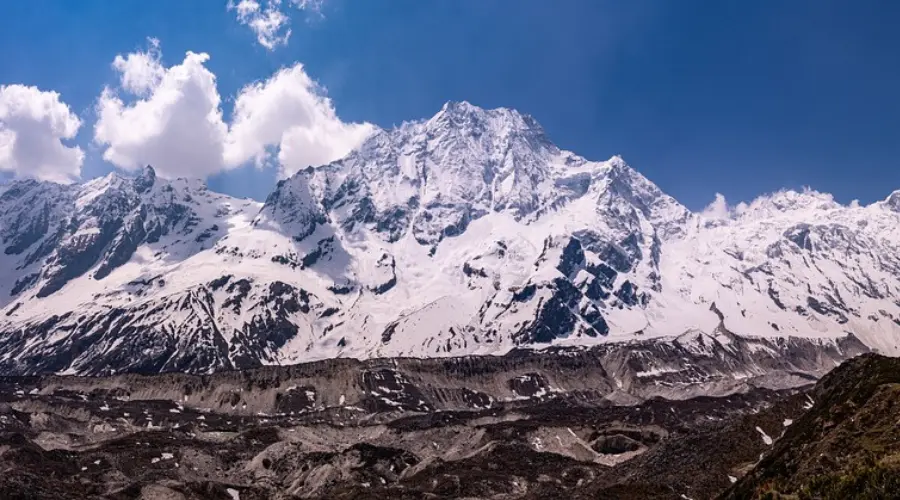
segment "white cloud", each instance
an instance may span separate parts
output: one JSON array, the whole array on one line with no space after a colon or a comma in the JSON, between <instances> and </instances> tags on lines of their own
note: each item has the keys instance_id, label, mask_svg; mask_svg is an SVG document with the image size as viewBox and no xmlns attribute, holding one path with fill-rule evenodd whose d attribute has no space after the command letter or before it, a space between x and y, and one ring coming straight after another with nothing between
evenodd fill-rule
<instances>
[{"instance_id":1,"label":"white cloud","mask_svg":"<svg viewBox=\"0 0 900 500\"><path fill-rule=\"evenodd\" d=\"M367 123L344 123L338 117L330 99L324 96L324 91L307 74L300 63L280 70L268 80L245 86L236 98L231 128L225 150L226 163L239 165L253 159L260 166L268 160L273 146L278 146L278 161L281 167L281 176L288 176L305 167L320 165L343 157L362 142L375 128Z\"/></svg>"},{"instance_id":2,"label":"white cloud","mask_svg":"<svg viewBox=\"0 0 900 500\"><path fill-rule=\"evenodd\" d=\"M273 50L279 46L286 45L291 35L290 24L290 17L287 10L282 7L282 0L267 0L263 3L257 0L240 0L237 4L230 0L227 5L227 10L236 12L237 21L248 27L256 34L258 43L269 50ZM288 5L300 10L309 12L320 13L323 0L288 0Z\"/></svg>"},{"instance_id":3,"label":"white cloud","mask_svg":"<svg viewBox=\"0 0 900 500\"><path fill-rule=\"evenodd\" d=\"M706 218L714 220L723 220L729 218L730 214L730 210L724 195L716 192L714 200L700 213Z\"/></svg>"},{"instance_id":4,"label":"white cloud","mask_svg":"<svg viewBox=\"0 0 900 500\"><path fill-rule=\"evenodd\" d=\"M71 182L79 177L84 157L83 151L78 147L68 147L62 141L74 138L81 124L80 120L61 99L58 93L51 91L42 91L36 87L20 85L0 86L0 171L12 172L16 177L27 177L64 183Z\"/></svg>"},{"instance_id":5,"label":"white cloud","mask_svg":"<svg viewBox=\"0 0 900 500\"><path fill-rule=\"evenodd\" d=\"M160 61L161 56L159 39L153 38L148 38L149 47L147 51L129 54L125 56L117 55L113 63L113 67L120 72L121 85L126 90L140 96L144 96L159 84L165 75L165 70Z\"/></svg>"},{"instance_id":6,"label":"white cloud","mask_svg":"<svg viewBox=\"0 0 900 500\"><path fill-rule=\"evenodd\" d=\"M95 142L105 146L104 159L125 170L134 170L151 163L163 177L205 177L223 169L223 145L227 132L220 107L221 100L216 85L216 77L203 65L209 58L208 54L187 52L182 63L165 69L161 62L158 42L151 40L151 48L147 51L116 57L112 65L120 74L122 90L135 94L134 102L127 103L113 89L105 88L97 103L98 119L95 125Z\"/></svg>"},{"instance_id":7,"label":"white cloud","mask_svg":"<svg viewBox=\"0 0 900 500\"><path fill-rule=\"evenodd\" d=\"M247 85L237 94L230 126L224 122L215 75L205 67L208 55L188 52L182 63L168 68L163 66L158 42L152 39L148 51L116 57L112 66L120 73L120 92L133 95L127 102L115 89L105 88L97 103L98 117L94 132L95 141L105 147L103 158L124 170L134 170L150 163L162 177L204 177L253 162L259 167L278 163L281 176L288 176L307 166L329 163L347 154L375 129L369 123L345 123L337 116L332 102L299 63L279 71L266 80Z\"/></svg>"},{"instance_id":8,"label":"white cloud","mask_svg":"<svg viewBox=\"0 0 900 500\"><path fill-rule=\"evenodd\" d=\"M324 0L289 0L290 3L298 9L308 11L321 15L321 9L324 3Z\"/></svg>"},{"instance_id":9,"label":"white cloud","mask_svg":"<svg viewBox=\"0 0 900 500\"><path fill-rule=\"evenodd\" d=\"M288 28L289 18L280 9L280 0L270 0L264 9L256 0L241 0L238 4L228 3L228 9L236 11L238 21L247 26L256 34L258 42L269 50L273 50L280 45L286 45L292 31Z\"/></svg>"},{"instance_id":10,"label":"white cloud","mask_svg":"<svg viewBox=\"0 0 900 500\"><path fill-rule=\"evenodd\" d=\"M748 206L745 202L741 202L736 205L729 205L723 194L716 193L713 201L698 214L711 223L723 222L740 216L747 211Z\"/></svg>"}]
</instances>

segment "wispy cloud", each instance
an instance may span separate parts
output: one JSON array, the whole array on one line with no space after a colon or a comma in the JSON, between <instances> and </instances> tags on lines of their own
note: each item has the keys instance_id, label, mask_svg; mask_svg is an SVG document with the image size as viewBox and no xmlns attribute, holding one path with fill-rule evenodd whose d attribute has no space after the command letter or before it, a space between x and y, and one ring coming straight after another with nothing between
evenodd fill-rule
<instances>
[{"instance_id":1,"label":"wispy cloud","mask_svg":"<svg viewBox=\"0 0 900 500\"><path fill-rule=\"evenodd\" d=\"M290 25L291 19L290 14L292 10L303 11L321 16L321 10L324 0L287 0L286 5L280 0L241 0L236 3L232 0L228 0L227 9L235 12L238 22L248 27L255 33L258 43L269 50L273 50L288 43L291 33Z\"/></svg>"}]
</instances>

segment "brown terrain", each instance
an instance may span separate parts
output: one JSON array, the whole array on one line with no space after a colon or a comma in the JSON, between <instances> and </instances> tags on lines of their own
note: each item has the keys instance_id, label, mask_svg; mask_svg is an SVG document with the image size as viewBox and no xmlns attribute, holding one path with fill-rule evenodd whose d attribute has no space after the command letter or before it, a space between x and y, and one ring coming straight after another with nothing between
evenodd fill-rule
<instances>
[{"instance_id":1,"label":"brown terrain","mask_svg":"<svg viewBox=\"0 0 900 500\"><path fill-rule=\"evenodd\" d=\"M900 361L871 354L846 362L813 387L811 376L793 373L794 388L773 388L749 380L719 396L697 396L688 383L664 376L642 380L612 375L608 365L591 362L591 352L557 352L436 360L340 360L201 376L173 374L86 378L53 376L0 378L0 499L286 499L290 498L499 499L600 498L642 499L777 498L892 498L883 492L897 490L900 444ZM668 400L658 395L667 386Z\"/></svg>"}]
</instances>

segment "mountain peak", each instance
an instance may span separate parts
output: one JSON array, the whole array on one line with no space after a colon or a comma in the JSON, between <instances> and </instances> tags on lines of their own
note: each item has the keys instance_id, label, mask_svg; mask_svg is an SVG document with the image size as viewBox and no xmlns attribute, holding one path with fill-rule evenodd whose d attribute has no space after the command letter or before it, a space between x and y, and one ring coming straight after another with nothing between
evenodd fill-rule
<instances>
[{"instance_id":1,"label":"mountain peak","mask_svg":"<svg viewBox=\"0 0 900 500\"><path fill-rule=\"evenodd\" d=\"M895 212L900 212L900 190L896 190L888 196L883 202L886 207Z\"/></svg>"},{"instance_id":2,"label":"mountain peak","mask_svg":"<svg viewBox=\"0 0 900 500\"><path fill-rule=\"evenodd\" d=\"M444 104L439 112L427 122L435 123L453 120L453 124L457 125L464 124L466 119L473 121L477 120L498 121L508 122L518 128L536 129L542 131L541 127L534 118L513 108L501 107L486 109L473 104L467 101L449 101Z\"/></svg>"},{"instance_id":3,"label":"mountain peak","mask_svg":"<svg viewBox=\"0 0 900 500\"><path fill-rule=\"evenodd\" d=\"M130 181L127 177L123 177L118 171L112 171L104 176L92 179L82 185L84 193L97 193L105 191L112 188L118 188Z\"/></svg>"},{"instance_id":4,"label":"mountain peak","mask_svg":"<svg viewBox=\"0 0 900 500\"><path fill-rule=\"evenodd\" d=\"M467 101L448 101L442 107L427 123L435 124L448 123L452 125L457 125L465 123L467 121L480 120L484 118L488 111L472 104Z\"/></svg>"},{"instance_id":5,"label":"mountain peak","mask_svg":"<svg viewBox=\"0 0 900 500\"><path fill-rule=\"evenodd\" d=\"M412 130L425 133L429 140L435 139L446 144L477 142L485 144L489 143L506 144L500 149L506 149L512 144L518 144L520 153L528 149L541 156L547 153L557 153L558 149L546 135L545 131L535 119L514 109L501 107L490 109L481 108L466 101L455 102L451 101L445 104L439 112L430 119L416 125Z\"/></svg>"},{"instance_id":6,"label":"mountain peak","mask_svg":"<svg viewBox=\"0 0 900 500\"><path fill-rule=\"evenodd\" d=\"M156 178L156 173L152 166L147 165L134 180L134 185L137 192L141 193L145 192L151 188L155 182Z\"/></svg>"},{"instance_id":7,"label":"mountain peak","mask_svg":"<svg viewBox=\"0 0 900 500\"><path fill-rule=\"evenodd\" d=\"M263 206L254 221L254 225L258 227L272 227L289 235L296 241L300 241L313 232L317 226L326 222L326 217L311 191L308 179L310 170L302 170L290 178L279 181L275 189L267 198Z\"/></svg>"},{"instance_id":8,"label":"mountain peak","mask_svg":"<svg viewBox=\"0 0 900 500\"><path fill-rule=\"evenodd\" d=\"M800 191L790 189L777 191L768 195L761 196L751 202L744 215L769 216L779 213L814 210L826 210L838 208L842 206L836 202L831 194L819 192L810 188L805 188Z\"/></svg>"},{"instance_id":9,"label":"mountain peak","mask_svg":"<svg viewBox=\"0 0 900 500\"><path fill-rule=\"evenodd\" d=\"M633 169L621 155L614 155L606 161L611 174L618 175L630 175L633 173L637 173L637 171Z\"/></svg>"},{"instance_id":10,"label":"mountain peak","mask_svg":"<svg viewBox=\"0 0 900 500\"><path fill-rule=\"evenodd\" d=\"M464 101L449 101L445 102L441 109L441 112L463 112L484 111L484 109L474 105L467 101L463 100Z\"/></svg>"}]
</instances>

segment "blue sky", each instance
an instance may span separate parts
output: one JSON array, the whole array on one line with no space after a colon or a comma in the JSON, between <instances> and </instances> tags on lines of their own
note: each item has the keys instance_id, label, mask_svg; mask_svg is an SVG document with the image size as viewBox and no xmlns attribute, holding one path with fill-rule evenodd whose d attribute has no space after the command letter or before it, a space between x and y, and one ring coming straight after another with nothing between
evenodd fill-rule
<instances>
[{"instance_id":1,"label":"blue sky","mask_svg":"<svg viewBox=\"0 0 900 500\"><path fill-rule=\"evenodd\" d=\"M729 2L683 0L618 2L595 0L524 1L370 1L324 0L318 12L280 5L290 17L291 35L286 44L269 51L222 1L111 2L104 0L9 2L0 18L0 85L21 84L57 93L82 122L73 143L84 151L81 179L102 175L114 167L102 158L106 146L93 141L97 100L105 86L120 87L120 73L111 65L116 56L148 50L147 37L159 39L162 67L180 65L186 51L209 53L205 68L214 74L225 122L231 122L235 97L247 83L267 81L277 70L302 62L304 73L324 87L342 123L366 122L383 127L433 115L447 100L466 100L483 107L509 106L535 116L559 146L598 161L618 154L690 209L701 209L719 191L733 204L782 188L808 186L833 193L839 201L873 202L900 188L900 29L900 1L788 1ZM210 177L210 187L237 195L264 197L279 172L272 166L257 168L251 162Z\"/></svg>"}]
</instances>

